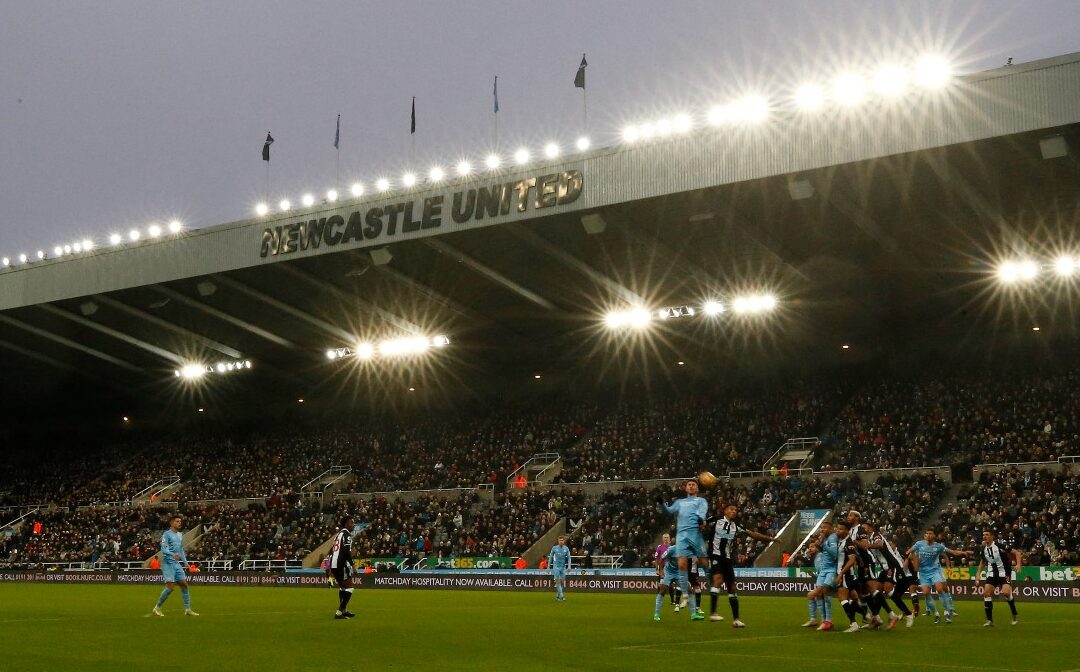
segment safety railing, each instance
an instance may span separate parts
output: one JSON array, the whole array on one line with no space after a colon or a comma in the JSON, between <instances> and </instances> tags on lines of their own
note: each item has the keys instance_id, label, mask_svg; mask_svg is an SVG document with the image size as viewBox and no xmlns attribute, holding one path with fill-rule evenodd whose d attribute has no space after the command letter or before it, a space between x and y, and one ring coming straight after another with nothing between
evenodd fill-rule
<instances>
[{"instance_id":1,"label":"safety railing","mask_svg":"<svg viewBox=\"0 0 1080 672\"><path fill-rule=\"evenodd\" d=\"M808 447L815 447L821 443L819 437L798 437L788 439L764 462L763 469L766 469L787 450L793 450L804 449Z\"/></svg>"},{"instance_id":2,"label":"safety railing","mask_svg":"<svg viewBox=\"0 0 1080 672\"><path fill-rule=\"evenodd\" d=\"M268 559L262 560L250 559L239 562L239 570L244 571L285 571L291 569L301 569L304 563L300 560L290 560Z\"/></svg>"},{"instance_id":3,"label":"safety railing","mask_svg":"<svg viewBox=\"0 0 1080 672\"><path fill-rule=\"evenodd\" d=\"M608 569L613 569L622 567L622 556L616 555L593 555L591 558L591 564L593 568ZM571 568L583 568L586 563L586 559L590 557L586 555L571 555Z\"/></svg>"},{"instance_id":4,"label":"safety railing","mask_svg":"<svg viewBox=\"0 0 1080 672\"><path fill-rule=\"evenodd\" d=\"M535 466L542 463L548 466L562 458L558 453L550 452L535 454L507 476L506 481L507 486L511 487L520 474L524 474L530 465Z\"/></svg>"},{"instance_id":5,"label":"safety railing","mask_svg":"<svg viewBox=\"0 0 1080 672\"><path fill-rule=\"evenodd\" d=\"M160 497L161 493L177 485L180 481L180 475L173 475L160 478L138 492L131 498L136 501L142 497L146 497L151 501L155 501Z\"/></svg>"},{"instance_id":6,"label":"safety railing","mask_svg":"<svg viewBox=\"0 0 1080 672\"><path fill-rule=\"evenodd\" d=\"M334 465L324 471L300 487L301 494L317 493L321 493L330 485L352 472L352 467L347 465Z\"/></svg>"}]
</instances>

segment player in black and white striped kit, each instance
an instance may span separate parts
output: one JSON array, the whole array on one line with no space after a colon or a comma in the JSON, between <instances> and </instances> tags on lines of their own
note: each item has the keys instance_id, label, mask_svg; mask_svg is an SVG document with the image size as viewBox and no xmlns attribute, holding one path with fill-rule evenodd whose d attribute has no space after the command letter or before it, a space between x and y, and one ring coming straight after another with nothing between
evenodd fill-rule
<instances>
[{"instance_id":1,"label":"player in black and white striped kit","mask_svg":"<svg viewBox=\"0 0 1080 672\"><path fill-rule=\"evenodd\" d=\"M906 559L898 550L893 540L883 535L883 546L877 551L887 569L882 577L884 593L901 611L905 619L906 627L912 627L914 615L902 599L912 581L913 575L908 566ZM887 629L893 629L900 617L890 610L890 622Z\"/></svg>"},{"instance_id":2,"label":"player in black and white striped kit","mask_svg":"<svg viewBox=\"0 0 1080 672\"><path fill-rule=\"evenodd\" d=\"M1019 572L1022 563L1020 553L1009 544L996 541L994 532L986 529L983 533L983 546L980 550L981 556L976 575L975 586L977 590L985 566L986 570L985 581L983 585L984 609L987 620L983 627L993 627L993 600L995 592L999 592L1005 596L1012 614L1012 625L1018 625L1018 616L1011 585L1011 575L1014 570Z\"/></svg>"},{"instance_id":3,"label":"player in black and white striped kit","mask_svg":"<svg viewBox=\"0 0 1080 672\"><path fill-rule=\"evenodd\" d=\"M740 619L738 596L736 592L734 567L735 563L736 535L746 535L756 540L774 542L776 538L746 529L734 520L738 511L736 505L730 503L723 507L723 518L711 517L706 521L705 532L709 553L712 584L710 589L711 607L710 621L720 621L724 619L717 613L718 599L721 587L726 588L733 618L732 627L744 629L745 625Z\"/></svg>"},{"instance_id":4,"label":"player in black and white striped kit","mask_svg":"<svg viewBox=\"0 0 1080 672\"><path fill-rule=\"evenodd\" d=\"M351 550L353 541L353 531L356 523L352 517L347 515L341 521L341 526L334 539L329 559L330 570L339 588L339 607L335 614L335 619L353 619L356 615L348 611L347 606L353 592L353 588L351 576L353 571Z\"/></svg>"}]
</instances>

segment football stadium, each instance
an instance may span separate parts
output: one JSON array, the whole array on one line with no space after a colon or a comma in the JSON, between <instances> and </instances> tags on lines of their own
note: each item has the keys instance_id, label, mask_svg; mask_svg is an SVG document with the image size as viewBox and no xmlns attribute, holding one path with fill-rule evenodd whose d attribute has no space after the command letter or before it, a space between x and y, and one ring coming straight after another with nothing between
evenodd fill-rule
<instances>
[{"instance_id":1,"label":"football stadium","mask_svg":"<svg viewBox=\"0 0 1080 672\"><path fill-rule=\"evenodd\" d=\"M494 147L489 152L253 207L250 218L199 229L173 221L121 230L41 251L0 250L0 468L0 667L7 669L623 669L674 664L798 670L854 664L880 669L1073 670L1080 613L1080 320L1080 53L962 74L934 54L916 54L900 67L881 62L800 86L639 119L604 134Z\"/></svg>"}]
</instances>

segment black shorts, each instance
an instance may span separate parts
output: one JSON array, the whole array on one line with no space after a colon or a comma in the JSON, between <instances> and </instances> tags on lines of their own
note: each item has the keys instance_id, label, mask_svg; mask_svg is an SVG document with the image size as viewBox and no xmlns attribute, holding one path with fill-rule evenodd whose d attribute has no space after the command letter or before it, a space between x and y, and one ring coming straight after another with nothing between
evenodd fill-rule
<instances>
[{"instance_id":1,"label":"black shorts","mask_svg":"<svg viewBox=\"0 0 1080 672\"><path fill-rule=\"evenodd\" d=\"M843 580L841 586L849 590L855 591L861 594L865 592L864 583L854 572L854 570L850 570L843 575Z\"/></svg>"},{"instance_id":2,"label":"black shorts","mask_svg":"<svg viewBox=\"0 0 1080 672\"><path fill-rule=\"evenodd\" d=\"M891 571L886 569L870 573L867 579L868 581L872 581L880 583L892 582Z\"/></svg>"},{"instance_id":3,"label":"black shorts","mask_svg":"<svg viewBox=\"0 0 1080 672\"><path fill-rule=\"evenodd\" d=\"M333 568L331 571L336 583L340 586L350 577L346 572L345 568Z\"/></svg>"},{"instance_id":4,"label":"black shorts","mask_svg":"<svg viewBox=\"0 0 1080 672\"><path fill-rule=\"evenodd\" d=\"M719 556L711 556L710 576L714 577L718 575L722 575L725 586L729 592L734 592L735 588L735 575L733 562L730 559Z\"/></svg>"},{"instance_id":5,"label":"black shorts","mask_svg":"<svg viewBox=\"0 0 1080 672\"><path fill-rule=\"evenodd\" d=\"M886 581L893 584L898 592L906 592L907 589L911 584L914 577L905 574L894 569L888 571L889 577Z\"/></svg>"},{"instance_id":6,"label":"black shorts","mask_svg":"<svg viewBox=\"0 0 1080 672\"><path fill-rule=\"evenodd\" d=\"M986 584L993 586L996 588L1000 588L1005 585L1011 585L1011 580L1006 577L988 577L984 580Z\"/></svg>"}]
</instances>

